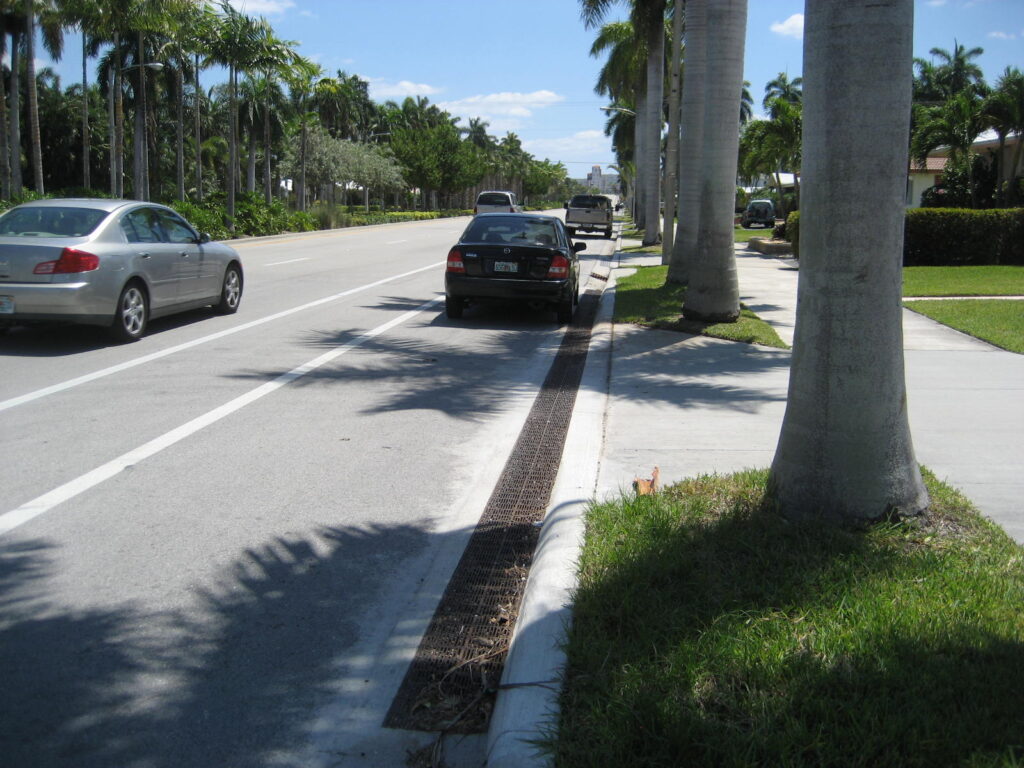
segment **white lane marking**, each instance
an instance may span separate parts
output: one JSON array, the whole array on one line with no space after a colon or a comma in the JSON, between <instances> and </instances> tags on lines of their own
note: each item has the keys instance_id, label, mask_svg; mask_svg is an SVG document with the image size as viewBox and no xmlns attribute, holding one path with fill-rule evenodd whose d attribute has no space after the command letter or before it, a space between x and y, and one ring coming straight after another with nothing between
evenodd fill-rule
<instances>
[{"instance_id":1,"label":"white lane marking","mask_svg":"<svg viewBox=\"0 0 1024 768\"><path fill-rule=\"evenodd\" d=\"M309 257L304 257L283 261L268 263L262 266L274 266L293 263L298 262L309 260Z\"/></svg>"},{"instance_id":2,"label":"white lane marking","mask_svg":"<svg viewBox=\"0 0 1024 768\"><path fill-rule=\"evenodd\" d=\"M383 284L441 266L444 262L439 262L431 265L387 278L329 296L203 337L187 342L57 384L0 402L0 411L6 410L128 369L261 325Z\"/></svg>"},{"instance_id":3,"label":"white lane marking","mask_svg":"<svg viewBox=\"0 0 1024 768\"><path fill-rule=\"evenodd\" d=\"M404 243L409 241L406 239L401 239L403 240L399 240L387 242L386 241L385 245L392 245Z\"/></svg>"},{"instance_id":4,"label":"white lane marking","mask_svg":"<svg viewBox=\"0 0 1024 768\"><path fill-rule=\"evenodd\" d=\"M0 536L45 513L57 506L113 477L128 467L135 465L250 404L323 366L336 358L418 315L441 301L443 297L437 297L367 332L220 406L38 497L0 516Z\"/></svg>"}]
</instances>

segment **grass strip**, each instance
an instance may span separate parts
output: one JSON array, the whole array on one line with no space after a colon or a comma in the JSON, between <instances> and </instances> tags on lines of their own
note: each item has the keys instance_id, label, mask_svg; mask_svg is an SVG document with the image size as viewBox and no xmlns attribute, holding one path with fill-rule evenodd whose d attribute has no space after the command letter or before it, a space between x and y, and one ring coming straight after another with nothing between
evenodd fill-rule
<instances>
[{"instance_id":1,"label":"grass strip","mask_svg":"<svg viewBox=\"0 0 1024 768\"><path fill-rule=\"evenodd\" d=\"M741 304L741 316L736 323L705 323L684 319L681 314L685 293L685 286L665 283L668 266L638 267L635 274L616 279L614 322L631 323L650 327L786 349L786 345L771 326Z\"/></svg>"},{"instance_id":2,"label":"grass strip","mask_svg":"<svg viewBox=\"0 0 1024 768\"><path fill-rule=\"evenodd\" d=\"M679 483L654 496L628 497L594 506L588 513L557 729L544 745L560 767L827 765L857 766L1024 765L1024 709L1020 702L1024 660L1024 550L974 509L967 499L924 471L932 503L926 517L857 531L788 523L765 504L766 470L752 470L728 476L707 476Z\"/></svg>"},{"instance_id":3,"label":"grass strip","mask_svg":"<svg viewBox=\"0 0 1024 768\"><path fill-rule=\"evenodd\" d=\"M960 300L905 301L904 305L910 309L948 326L999 347L1017 353L1024 353L1024 300L979 300Z\"/></svg>"},{"instance_id":4,"label":"grass strip","mask_svg":"<svg viewBox=\"0 0 1024 768\"><path fill-rule=\"evenodd\" d=\"M1011 296L1024 295L1024 266L958 266L956 267L904 267L903 272L903 295L908 297L921 296Z\"/></svg>"}]
</instances>

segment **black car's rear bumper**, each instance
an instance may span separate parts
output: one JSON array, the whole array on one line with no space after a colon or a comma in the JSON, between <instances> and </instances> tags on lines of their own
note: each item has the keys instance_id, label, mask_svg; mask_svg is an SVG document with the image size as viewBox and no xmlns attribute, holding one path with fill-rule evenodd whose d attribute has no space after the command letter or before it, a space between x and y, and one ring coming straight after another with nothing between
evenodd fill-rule
<instances>
[{"instance_id":1,"label":"black car's rear bumper","mask_svg":"<svg viewBox=\"0 0 1024 768\"><path fill-rule=\"evenodd\" d=\"M450 297L468 299L498 299L557 302L571 296L571 283L569 279L555 280L531 280L483 277L470 277L458 274L447 273L445 277L445 293Z\"/></svg>"}]
</instances>

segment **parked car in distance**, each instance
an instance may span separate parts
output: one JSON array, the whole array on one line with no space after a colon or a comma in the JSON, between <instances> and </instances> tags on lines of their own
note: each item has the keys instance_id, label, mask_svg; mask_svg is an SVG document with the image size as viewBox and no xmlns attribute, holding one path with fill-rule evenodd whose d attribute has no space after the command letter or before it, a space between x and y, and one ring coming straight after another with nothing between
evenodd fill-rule
<instances>
[{"instance_id":1,"label":"parked car in distance","mask_svg":"<svg viewBox=\"0 0 1024 768\"><path fill-rule=\"evenodd\" d=\"M481 213L521 213L524 209L518 204L515 193L507 191L484 191L478 195L474 209L474 215Z\"/></svg>"},{"instance_id":2,"label":"parked car in distance","mask_svg":"<svg viewBox=\"0 0 1024 768\"><path fill-rule=\"evenodd\" d=\"M139 201L94 199L45 199L19 205L0 215L0 328L39 322L61 321L107 327L116 340L128 342L143 336L151 319L204 306L212 306L222 315L237 312L244 283L241 259L234 249L197 232L184 218L166 206Z\"/></svg>"},{"instance_id":3,"label":"parked car in distance","mask_svg":"<svg viewBox=\"0 0 1024 768\"><path fill-rule=\"evenodd\" d=\"M585 243L574 243L560 218L537 214L492 214L479 214L471 222L448 255L445 276L445 303L447 318L460 319L467 303L491 300L509 300L526 302L538 308L549 307L555 309L559 323L570 323L579 301L579 252L585 249Z\"/></svg>"},{"instance_id":4,"label":"parked car in distance","mask_svg":"<svg viewBox=\"0 0 1024 768\"><path fill-rule=\"evenodd\" d=\"M757 199L749 202L741 217L741 224L743 228L750 228L755 224L759 224L766 227L774 227L775 223L775 214L774 205L771 200L763 199Z\"/></svg>"},{"instance_id":5,"label":"parked car in distance","mask_svg":"<svg viewBox=\"0 0 1024 768\"><path fill-rule=\"evenodd\" d=\"M601 195L575 195L565 206L565 222L571 234L581 231L594 232L602 232L606 238L611 238L613 231L613 208L611 198Z\"/></svg>"}]
</instances>

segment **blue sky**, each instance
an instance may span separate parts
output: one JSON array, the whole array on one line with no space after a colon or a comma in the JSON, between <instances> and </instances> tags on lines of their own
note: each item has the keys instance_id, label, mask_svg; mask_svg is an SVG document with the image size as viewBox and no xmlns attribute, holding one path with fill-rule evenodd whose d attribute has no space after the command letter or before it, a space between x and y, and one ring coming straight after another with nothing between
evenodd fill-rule
<instances>
[{"instance_id":1,"label":"blue sky","mask_svg":"<svg viewBox=\"0 0 1024 768\"><path fill-rule=\"evenodd\" d=\"M421 95L467 122L471 116L487 120L490 134L500 137L512 130L533 156L564 162L572 177L584 177L592 165L614 163L610 143L603 133L606 114L598 108L608 102L592 90L602 62L588 55L595 32L582 26L577 0L289 0L232 0L233 5L252 15L267 17L280 37L298 42L299 52L319 63L332 76L340 69L369 81L371 97L377 101ZM1009 65L1024 69L1024 0L915 0L915 55L926 59L934 46L951 51L955 42L986 50L978 61L990 83ZM758 109L767 82L782 71L792 78L801 75L803 0L749 0L745 74ZM54 66L66 86L80 78L80 50L76 35L69 35L63 60ZM205 88L227 78L213 69L204 75ZM626 4L613 7L611 19L625 17Z\"/></svg>"}]
</instances>

